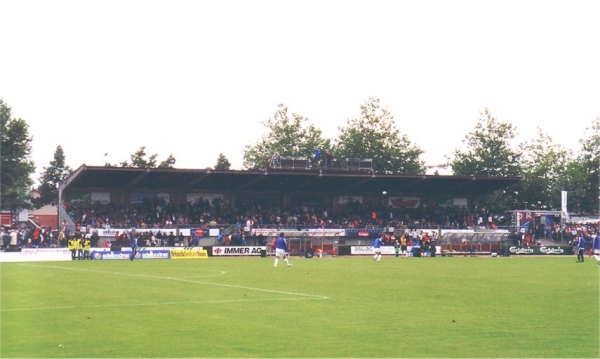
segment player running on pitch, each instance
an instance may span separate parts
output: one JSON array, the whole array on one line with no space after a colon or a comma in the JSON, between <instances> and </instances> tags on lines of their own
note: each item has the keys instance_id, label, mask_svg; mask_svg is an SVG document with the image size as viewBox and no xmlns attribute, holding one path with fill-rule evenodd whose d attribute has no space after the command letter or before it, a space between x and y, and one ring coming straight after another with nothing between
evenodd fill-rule
<instances>
[{"instance_id":1,"label":"player running on pitch","mask_svg":"<svg viewBox=\"0 0 600 359\"><path fill-rule=\"evenodd\" d=\"M278 262L280 257L282 257L289 268L293 265L288 261L288 256L287 252L289 251L287 241L284 237L284 233L282 231L279 236L276 240L276 245L275 255L276 257L274 263L274 267L277 267Z\"/></svg>"},{"instance_id":2,"label":"player running on pitch","mask_svg":"<svg viewBox=\"0 0 600 359\"><path fill-rule=\"evenodd\" d=\"M373 244L373 248L375 255L373 256L373 260L375 260L378 262L380 262L382 253L381 246L383 243L382 238L383 234L381 234L374 240Z\"/></svg>"},{"instance_id":3,"label":"player running on pitch","mask_svg":"<svg viewBox=\"0 0 600 359\"><path fill-rule=\"evenodd\" d=\"M598 231L597 230L596 235L593 240L593 251L595 259L598 261L598 265L600 265L600 231Z\"/></svg>"}]
</instances>

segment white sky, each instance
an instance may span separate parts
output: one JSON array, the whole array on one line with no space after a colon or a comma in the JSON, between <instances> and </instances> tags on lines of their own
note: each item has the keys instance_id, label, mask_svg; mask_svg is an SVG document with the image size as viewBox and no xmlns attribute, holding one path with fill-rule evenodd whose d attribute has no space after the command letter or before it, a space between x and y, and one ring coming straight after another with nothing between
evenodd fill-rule
<instances>
[{"instance_id":1,"label":"white sky","mask_svg":"<svg viewBox=\"0 0 600 359\"><path fill-rule=\"evenodd\" d=\"M585 130L600 113L600 0L396 1L313 1L71 0L0 0L0 96L12 109L12 116L27 121L33 140L33 157L39 172L50 164L57 146L62 145L68 165L76 170L81 164L98 165L121 162L143 146L161 162L171 154L177 159L175 168L202 168L215 166L219 153L223 153L237 170L242 168L243 146L254 143L269 131L261 124L273 115L279 103L308 118L328 138L335 139L348 118L359 116L361 103L373 95L393 114L398 129L425 152L423 158L430 166L442 163L474 127L481 111L487 107L497 119L516 125L520 141L540 127L558 143L576 151Z\"/></svg>"}]
</instances>

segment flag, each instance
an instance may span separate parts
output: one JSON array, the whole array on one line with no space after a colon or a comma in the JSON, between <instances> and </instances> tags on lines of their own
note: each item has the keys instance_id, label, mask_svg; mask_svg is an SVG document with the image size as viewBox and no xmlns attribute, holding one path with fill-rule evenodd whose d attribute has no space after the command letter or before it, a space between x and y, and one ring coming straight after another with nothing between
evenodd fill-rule
<instances>
[{"instance_id":1,"label":"flag","mask_svg":"<svg viewBox=\"0 0 600 359\"><path fill-rule=\"evenodd\" d=\"M567 209L567 191L561 191L561 217L567 220L569 219L569 217Z\"/></svg>"}]
</instances>

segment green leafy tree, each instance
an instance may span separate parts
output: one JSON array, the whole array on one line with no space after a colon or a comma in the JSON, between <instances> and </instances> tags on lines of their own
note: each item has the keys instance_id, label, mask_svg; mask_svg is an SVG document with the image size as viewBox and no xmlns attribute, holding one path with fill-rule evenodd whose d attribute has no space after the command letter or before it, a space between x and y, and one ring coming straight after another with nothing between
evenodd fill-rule
<instances>
[{"instance_id":1,"label":"green leafy tree","mask_svg":"<svg viewBox=\"0 0 600 359\"><path fill-rule=\"evenodd\" d=\"M580 139L581 149L580 154L570 169L571 173L568 173L567 180L565 187L568 192L569 211L577 212L581 214L596 215L600 216L600 159L600 118L596 118L586 130L585 137Z\"/></svg>"},{"instance_id":2,"label":"green leafy tree","mask_svg":"<svg viewBox=\"0 0 600 359\"><path fill-rule=\"evenodd\" d=\"M486 108L482 113L473 131L466 135L463 141L466 145L466 149L458 149L453 152L454 157L450 162L455 175L472 176L520 176L522 172L519 162L521 155L518 150L513 149L512 142L516 136L516 130L512 124L500 121L493 117L490 111ZM502 191L496 191L479 199L479 204L496 213L511 209L521 201L518 196L518 189L506 189Z\"/></svg>"},{"instance_id":3,"label":"green leafy tree","mask_svg":"<svg viewBox=\"0 0 600 359\"><path fill-rule=\"evenodd\" d=\"M175 163L176 163L176 160L172 155L168 155L170 156L165 160L161 162L158 166L158 168L173 168Z\"/></svg>"},{"instance_id":4,"label":"green leafy tree","mask_svg":"<svg viewBox=\"0 0 600 359\"><path fill-rule=\"evenodd\" d=\"M218 157L216 165L214 167L215 170L230 170L231 164L227 158L227 157L222 154L224 153L220 153Z\"/></svg>"},{"instance_id":5,"label":"green leafy tree","mask_svg":"<svg viewBox=\"0 0 600 359\"><path fill-rule=\"evenodd\" d=\"M538 134L533 140L527 141L520 145L521 155L521 165L524 177L524 180L519 187L519 200L529 204L529 209L542 210L554 210L560 208L560 193L565 172L573 155L572 152L565 149L560 145L553 143L552 138L544 133L541 129L538 129Z\"/></svg>"},{"instance_id":6,"label":"green leafy tree","mask_svg":"<svg viewBox=\"0 0 600 359\"><path fill-rule=\"evenodd\" d=\"M142 146L134 153L130 155L130 163L126 160L119 163L120 167L150 168L173 168L174 164L176 163L176 159L171 155L165 160L161 162L157 165L157 159L158 155L154 154L148 157L147 158L146 147ZM105 163L105 167L117 167L117 165L113 165L109 163Z\"/></svg>"},{"instance_id":7,"label":"green leafy tree","mask_svg":"<svg viewBox=\"0 0 600 359\"><path fill-rule=\"evenodd\" d=\"M33 202L38 208L47 204L54 205L58 205L59 189L60 184L72 173L72 169L65 164L65 156L62 148L59 144L55 151L53 160L50 163L48 167L44 167L44 170L41 174L39 180L40 184L37 188L41 196Z\"/></svg>"},{"instance_id":8,"label":"green leafy tree","mask_svg":"<svg viewBox=\"0 0 600 359\"><path fill-rule=\"evenodd\" d=\"M0 98L0 174L1 172L0 185L1 191L0 202L2 209L16 212L21 209L26 209L32 207L29 189L33 182L31 176L35 170L35 165L31 158L31 148L32 138L29 134L29 125L22 119L16 119L12 118L11 109Z\"/></svg>"},{"instance_id":9,"label":"green leafy tree","mask_svg":"<svg viewBox=\"0 0 600 359\"><path fill-rule=\"evenodd\" d=\"M243 166L248 169L262 169L266 168L273 153L277 151L282 156L312 156L316 149L321 149L322 154L331 149L330 140L322 138L322 131L311 124L308 124L308 119L297 113L293 113L290 119L288 115L288 108L280 103L273 117L262 124L271 131L254 144L245 146L243 158Z\"/></svg>"},{"instance_id":10,"label":"green leafy tree","mask_svg":"<svg viewBox=\"0 0 600 359\"><path fill-rule=\"evenodd\" d=\"M153 168L157 167L157 161L156 159L158 155L154 154L146 158L147 154L145 150L145 146L141 146L139 150L134 153L135 154L130 155L131 163L129 164L125 161L121 163L121 167L127 167L148 168Z\"/></svg>"},{"instance_id":11,"label":"green leafy tree","mask_svg":"<svg viewBox=\"0 0 600 359\"><path fill-rule=\"evenodd\" d=\"M589 182L590 179L583 162L577 159L576 160L569 162L561 179L560 185L560 189L557 193L557 197L560 196L560 191L564 190L568 193L567 200L567 209L569 213L585 214L586 212L582 204L586 202L586 197L589 192L590 188L594 184Z\"/></svg>"},{"instance_id":12,"label":"green leafy tree","mask_svg":"<svg viewBox=\"0 0 600 359\"><path fill-rule=\"evenodd\" d=\"M402 134L395 126L393 117L387 109L380 106L380 100L371 97L360 106L361 112L359 117L348 119L346 127L339 127L340 135L334 147L334 155L338 158L369 158L373 160L372 166L375 173L390 174L425 174L424 162L420 160L420 155L425 152L411 143L407 136Z\"/></svg>"},{"instance_id":13,"label":"green leafy tree","mask_svg":"<svg viewBox=\"0 0 600 359\"><path fill-rule=\"evenodd\" d=\"M462 150L458 149L453 152L454 158L451 162L452 169L455 175L500 176L517 176L521 174L521 169L519 164L520 158L520 153L516 150L512 149L511 142L515 139L516 133L516 128L510 123L501 122L492 116L491 112L486 108L483 112L473 131L466 135L463 141L466 145L466 149Z\"/></svg>"}]
</instances>

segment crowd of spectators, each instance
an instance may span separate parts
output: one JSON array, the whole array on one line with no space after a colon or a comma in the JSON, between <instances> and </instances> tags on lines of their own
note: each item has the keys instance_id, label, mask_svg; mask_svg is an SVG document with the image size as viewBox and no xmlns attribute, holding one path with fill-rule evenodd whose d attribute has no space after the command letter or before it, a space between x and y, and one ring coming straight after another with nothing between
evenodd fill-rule
<instances>
[{"instance_id":1,"label":"crowd of spectators","mask_svg":"<svg viewBox=\"0 0 600 359\"><path fill-rule=\"evenodd\" d=\"M1 245L3 249L13 247L25 248L29 247L38 248L45 248L58 245L59 237L59 232L48 227L30 228L26 226L19 228L0 228L0 238L2 238Z\"/></svg>"},{"instance_id":2,"label":"crowd of spectators","mask_svg":"<svg viewBox=\"0 0 600 359\"><path fill-rule=\"evenodd\" d=\"M586 242L587 248L592 248L592 243L597 231L599 231L598 224L592 223L587 224L567 224L563 225L557 224L553 226L551 237L553 240L565 243L569 243L576 247L577 235L580 233L584 238Z\"/></svg>"},{"instance_id":3,"label":"crowd of spectators","mask_svg":"<svg viewBox=\"0 0 600 359\"><path fill-rule=\"evenodd\" d=\"M81 202L69 204L63 207L79 227L85 227L88 232L98 229L123 229L138 228L140 237L140 244L146 246L165 246L194 245L194 237L184 238L176 228L234 228L221 240L242 244L247 240L242 229L250 224L252 228L305 229L309 228L380 229L387 227L398 229L454 229L477 228L483 229L508 228L510 224L505 222L505 217L491 215L485 208L474 208L472 212L463 207L411 208L398 208L370 205L357 202L350 203L337 210L317 205L303 205L289 208L260 206L233 207L219 199L174 205L158 199L140 204L124 206L119 205ZM70 233L64 231L63 225L57 230L38 228L3 229L0 233L3 249L9 246L24 247L48 247L61 244ZM537 225L528 231L533 244L537 238L550 238L557 242L570 243L580 232L590 243L596 230L596 224L582 225L554 223L550 225ZM129 242L126 231L119 231L112 243L124 245ZM164 232L153 232L148 229L162 229Z\"/></svg>"},{"instance_id":4,"label":"crowd of spectators","mask_svg":"<svg viewBox=\"0 0 600 359\"><path fill-rule=\"evenodd\" d=\"M398 229L405 228L407 233L416 233L415 228L423 229L427 228L428 222L412 221L405 222L391 217L387 220L378 219L373 215L364 219L358 215L351 215L352 220L337 222L324 211L321 217L313 213L297 216L297 219L282 221L276 218L282 218L281 214L276 214L273 222L254 222L253 215L245 216L241 215L233 217L238 221L230 227L234 229L228 233L221 232L217 238L217 243L221 245L264 245L267 239L254 236L247 237L243 227L262 228L292 228L296 229L300 227L309 228L313 221L321 221L314 227L325 228L344 228L377 229L389 226ZM25 226L20 228L0 228L1 248L33 248L64 247L69 236L78 235L61 230L46 228L30 228ZM559 243L572 244L576 242L579 232L583 236L589 248L596 233L598 224L594 223L584 224L562 223L556 223L551 225L542 226L538 225L524 233L518 244L526 246L539 244L538 238L550 239ZM140 245L148 247L155 246L171 247L178 246L191 246L198 245L199 238L194 236L185 236L172 225L165 225L161 222L156 222L160 231L143 230L144 227L136 227ZM131 226L124 226L107 245L128 246L131 240ZM92 225L94 216L84 216L91 222L84 222L78 223L87 227L87 232L79 236L97 235L97 228L106 228ZM208 223L204 223L201 227L217 227L217 221L212 219ZM188 226L199 228L196 224L184 222L176 225ZM438 223L431 229L447 228ZM208 218L212 218L208 211L204 212ZM322 218L328 218L327 222L323 222ZM257 213L256 218L260 219L261 215ZM96 238L94 246L98 244ZM437 232L432 230L432 235Z\"/></svg>"},{"instance_id":5,"label":"crowd of spectators","mask_svg":"<svg viewBox=\"0 0 600 359\"><path fill-rule=\"evenodd\" d=\"M159 200L147 201L142 204L123 206L118 205L80 202L66 205L65 210L78 225L90 228L166 228L217 228L242 223L252 219L255 228L379 228L384 227L407 228L455 229L468 228L494 228L505 224L492 215L484 208L469 211L463 207L439 207L434 209L426 207L414 208L398 208L368 205L355 201L338 210L317 205L302 205L294 207L275 207L263 208L263 205L233 208L218 198L211 202L207 201L198 201L194 203L172 204Z\"/></svg>"}]
</instances>

